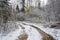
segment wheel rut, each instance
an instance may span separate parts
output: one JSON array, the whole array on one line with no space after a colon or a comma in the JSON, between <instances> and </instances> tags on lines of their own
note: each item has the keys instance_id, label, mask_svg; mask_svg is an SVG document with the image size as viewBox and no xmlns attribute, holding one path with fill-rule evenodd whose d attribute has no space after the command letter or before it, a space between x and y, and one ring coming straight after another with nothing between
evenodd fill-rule
<instances>
[{"instance_id":1,"label":"wheel rut","mask_svg":"<svg viewBox=\"0 0 60 40\"><path fill-rule=\"evenodd\" d=\"M37 27L33 25L28 25L31 26L33 28L35 28L39 33L39 35L40 33L43 38L41 39L46 40L54 40L54 38L50 35L44 32L44 31ZM29 24L23 23L21 24L26 25L27 25Z\"/></svg>"}]
</instances>

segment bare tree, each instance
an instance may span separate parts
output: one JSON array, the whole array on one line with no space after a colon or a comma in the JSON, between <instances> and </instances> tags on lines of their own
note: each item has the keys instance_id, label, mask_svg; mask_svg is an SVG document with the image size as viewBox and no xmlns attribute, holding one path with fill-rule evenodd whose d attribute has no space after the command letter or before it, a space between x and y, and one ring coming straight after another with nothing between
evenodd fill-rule
<instances>
[{"instance_id":1,"label":"bare tree","mask_svg":"<svg viewBox=\"0 0 60 40\"><path fill-rule=\"evenodd\" d=\"M22 0L22 10L20 11L24 12L25 10L24 11L25 4L25 0Z\"/></svg>"},{"instance_id":2,"label":"bare tree","mask_svg":"<svg viewBox=\"0 0 60 40\"><path fill-rule=\"evenodd\" d=\"M7 30L7 26L5 24L7 23L8 19L11 15L11 11L8 3L8 0L0 0L0 25L1 29L0 32L1 30L6 31Z\"/></svg>"},{"instance_id":3,"label":"bare tree","mask_svg":"<svg viewBox=\"0 0 60 40\"><path fill-rule=\"evenodd\" d=\"M60 16L60 10L59 12L60 8L59 10L60 6L59 7L60 3L60 0L48 0L48 3L46 7L45 6L46 10L45 11L47 12L47 16L46 16L49 22L50 21L55 22L60 21L59 14Z\"/></svg>"}]
</instances>

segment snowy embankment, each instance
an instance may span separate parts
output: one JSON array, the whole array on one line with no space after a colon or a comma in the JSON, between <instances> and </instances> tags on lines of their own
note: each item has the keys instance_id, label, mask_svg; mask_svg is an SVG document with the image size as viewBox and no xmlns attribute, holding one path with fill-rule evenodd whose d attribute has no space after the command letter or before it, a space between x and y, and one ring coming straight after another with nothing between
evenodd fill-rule
<instances>
[{"instance_id":1,"label":"snowy embankment","mask_svg":"<svg viewBox=\"0 0 60 40\"><path fill-rule=\"evenodd\" d=\"M40 24L33 23L21 22L16 22L19 27L19 29L14 30L16 31L11 32L5 36L0 35L2 36L0 36L0 40L15 40L19 38L17 37L24 33L24 30L28 35L28 36L27 40L42 40L42 37L36 29L31 27L31 26L28 25L34 25L42 30L48 34L49 34L55 38L56 40L60 40L60 30L59 32L60 29L56 29L48 28L49 27L46 28L44 27ZM20 25L21 24L24 28L25 26L25 29L23 30ZM24 23L28 24L26 25L22 24Z\"/></svg>"},{"instance_id":2,"label":"snowy embankment","mask_svg":"<svg viewBox=\"0 0 60 40\"><path fill-rule=\"evenodd\" d=\"M1 35L0 36L0 40L13 40L17 39L18 36L22 34L22 29L20 27L19 29L15 29L17 30L11 32L5 36Z\"/></svg>"}]
</instances>

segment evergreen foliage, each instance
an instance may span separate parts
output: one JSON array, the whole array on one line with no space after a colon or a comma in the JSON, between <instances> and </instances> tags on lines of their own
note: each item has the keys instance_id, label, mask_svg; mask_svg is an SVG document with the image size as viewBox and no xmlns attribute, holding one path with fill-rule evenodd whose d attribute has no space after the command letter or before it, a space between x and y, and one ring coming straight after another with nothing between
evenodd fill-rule
<instances>
[{"instance_id":1,"label":"evergreen foliage","mask_svg":"<svg viewBox=\"0 0 60 40\"><path fill-rule=\"evenodd\" d=\"M3 24L4 23L6 23L8 18L10 15L9 10L9 6L7 0L3 1L0 1L0 12L1 16L0 14L1 18L2 19L3 19ZM2 20L1 20L1 21L2 21Z\"/></svg>"}]
</instances>

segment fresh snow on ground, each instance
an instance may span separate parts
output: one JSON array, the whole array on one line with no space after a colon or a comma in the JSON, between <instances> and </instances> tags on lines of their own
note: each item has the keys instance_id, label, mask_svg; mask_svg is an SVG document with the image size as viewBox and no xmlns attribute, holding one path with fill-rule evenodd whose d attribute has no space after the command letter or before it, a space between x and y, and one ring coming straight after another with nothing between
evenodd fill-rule
<instances>
[{"instance_id":1,"label":"fresh snow on ground","mask_svg":"<svg viewBox=\"0 0 60 40\"><path fill-rule=\"evenodd\" d=\"M25 30L28 35L28 39L26 40L33 40L37 39L38 40L42 40L42 36L38 33L36 29L29 27L31 26L20 24L23 25L26 29ZM0 39L3 40L14 40L18 39L18 35L19 37L22 33L23 35L23 29L19 28L19 29L14 30L16 31L11 32L5 36L2 36L1 34ZM20 28L19 24L21 23L17 23Z\"/></svg>"},{"instance_id":2,"label":"fresh snow on ground","mask_svg":"<svg viewBox=\"0 0 60 40\"><path fill-rule=\"evenodd\" d=\"M42 40L42 37L36 29L31 27L32 26L20 24L24 26L22 27L25 27L25 30L28 35L28 39L26 40Z\"/></svg>"},{"instance_id":3,"label":"fresh snow on ground","mask_svg":"<svg viewBox=\"0 0 60 40\"><path fill-rule=\"evenodd\" d=\"M0 40L13 40L17 39L17 38L21 33L22 35L22 29L20 28L18 29L14 30L16 31L11 32L5 36L2 36L2 34Z\"/></svg>"},{"instance_id":4,"label":"fresh snow on ground","mask_svg":"<svg viewBox=\"0 0 60 40\"><path fill-rule=\"evenodd\" d=\"M47 27L48 28L45 27L41 24L34 23L30 23L22 22L27 24L30 25L34 25L42 30L48 34L52 36L57 40L60 40L60 29L56 29Z\"/></svg>"},{"instance_id":5,"label":"fresh snow on ground","mask_svg":"<svg viewBox=\"0 0 60 40\"><path fill-rule=\"evenodd\" d=\"M34 25L42 30L47 33L54 37L56 40L60 40L60 29L59 29L47 28L49 27L46 28L40 24L33 23L29 23L25 22L24 23L28 24L28 25L24 25L22 24L23 22L17 22L16 22L19 27L19 29L14 30L16 31L11 32L5 36L0 35L0 40L14 40L18 39L18 35L19 36L24 33L22 32L25 30L25 31L28 35L28 39L26 40L42 40L42 36L40 35L38 31L30 26L28 26L31 25L29 24ZM21 30L20 24L24 27L26 28L23 30L22 28Z\"/></svg>"}]
</instances>

